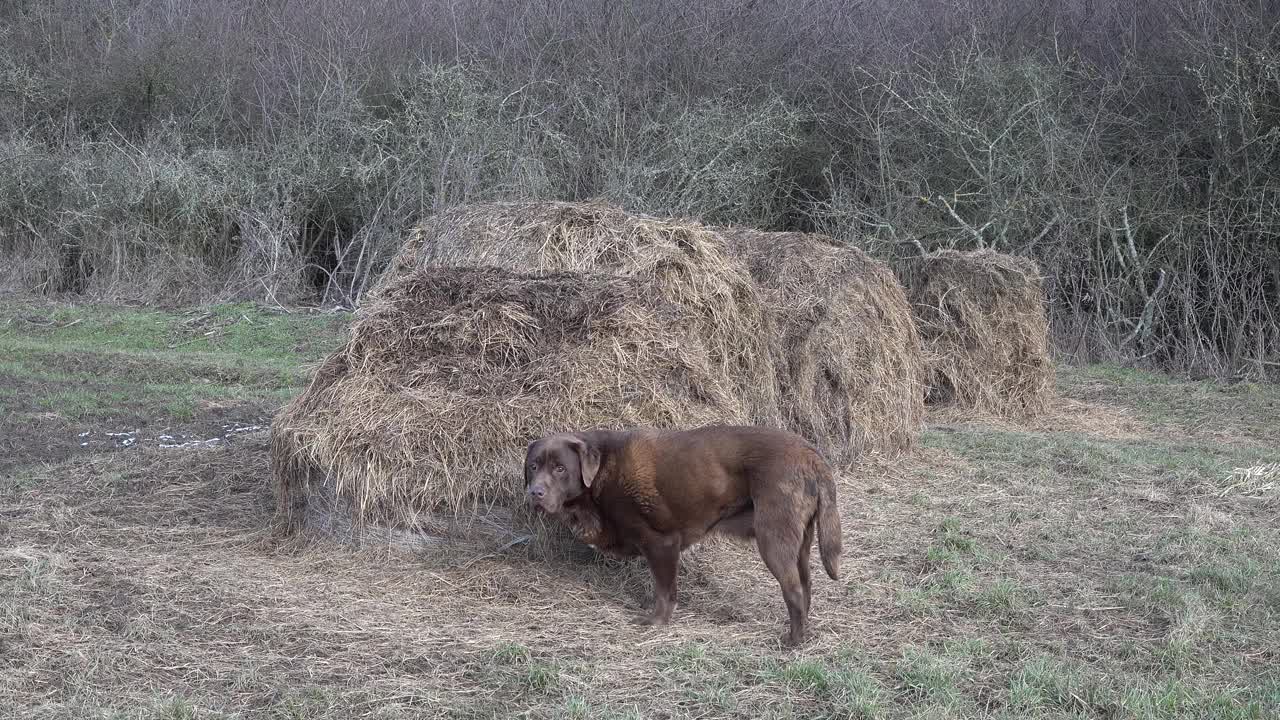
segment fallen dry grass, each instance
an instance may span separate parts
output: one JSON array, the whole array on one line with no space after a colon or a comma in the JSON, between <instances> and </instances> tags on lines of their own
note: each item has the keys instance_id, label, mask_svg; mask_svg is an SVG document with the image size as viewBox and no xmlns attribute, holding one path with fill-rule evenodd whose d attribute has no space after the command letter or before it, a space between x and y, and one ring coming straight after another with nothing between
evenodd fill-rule
<instances>
[{"instance_id":1,"label":"fallen dry grass","mask_svg":"<svg viewBox=\"0 0 1280 720\"><path fill-rule=\"evenodd\" d=\"M217 450L135 450L25 466L0 478L0 703L21 717L250 718L573 717L1149 718L1265 718L1280 712L1280 561L1273 506L1259 493L1268 475L1255 470L1244 493L1238 468L1266 467L1280 460L1275 449L1244 441L1268 429L1236 426L1241 443L1223 443L1190 415L1151 417L1146 386L1116 383L1106 402L1076 398L1071 415L1109 407L1094 424L1085 416L1069 427L941 423L926 431L919 450L903 458L850 469L840 480L846 551L842 581L815 579L814 641L792 653L775 645L785 620L776 586L750 548L717 544L686 555L675 625L655 632L628 623L647 600L650 585L642 563L542 561L528 547L438 548L410 557L272 540L267 438L257 434ZM1200 405L1210 415L1237 402L1230 392L1206 389ZM1069 376L1062 394L1102 381ZM1115 412L1137 431L1113 432Z\"/></svg>"}]
</instances>

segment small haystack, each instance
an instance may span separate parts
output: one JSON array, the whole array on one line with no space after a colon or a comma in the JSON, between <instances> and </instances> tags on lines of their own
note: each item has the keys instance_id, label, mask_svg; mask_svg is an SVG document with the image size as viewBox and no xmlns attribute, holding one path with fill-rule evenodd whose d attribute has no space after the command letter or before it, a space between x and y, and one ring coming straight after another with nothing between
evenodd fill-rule
<instances>
[{"instance_id":1,"label":"small haystack","mask_svg":"<svg viewBox=\"0 0 1280 720\"><path fill-rule=\"evenodd\" d=\"M775 362L779 371L779 394L788 426L825 445L837 438L840 446L823 448L834 457L852 458L867 451L894 455L912 446L923 418L923 366L920 341L906 296L889 267L857 249L838 246L827 236L796 233L779 233L733 228L722 231L733 253L745 260L754 279L770 292L776 325L782 332Z\"/></svg>"},{"instance_id":2,"label":"small haystack","mask_svg":"<svg viewBox=\"0 0 1280 720\"><path fill-rule=\"evenodd\" d=\"M898 268L924 343L928 371L927 402L1006 417L1025 418L1044 412L1051 395L1054 374L1048 337L1048 324L1039 269L1032 260L987 250L964 252L946 250L903 261Z\"/></svg>"},{"instance_id":3,"label":"small haystack","mask_svg":"<svg viewBox=\"0 0 1280 720\"><path fill-rule=\"evenodd\" d=\"M489 514L472 512L486 506L519 507L523 490L522 463L527 442L548 432L573 428L640 425L677 426L750 420L747 405L734 388L737 381L714 359L701 331L706 319L667 299L659 287L634 278L597 273L560 272L536 276L489 268L437 268L407 271L384 280L377 294L357 315L348 344L327 358L305 390L279 413L272 426L272 461L280 519L292 530L303 526L360 541L378 537L400 545L404 539L460 534L452 520Z\"/></svg>"},{"instance_id":4,"label":"small haystack","mask_svg":"<svg viewBox=\"0 0 1280 720\"><path fill-rule=\"evenodd\" d=\"M535 203L495 203L461 206L435 215L416 228L383 277L383 284L410 270L438 267L494 267L518 273L605 272L636 279L655 289L667 301L682 308L728 389L749 405L749 422L777 427L782 422L774 383L759 383L758 378L775 376L771 339L776 336L761 290L756 286L743 263L726 252L723 240L715 231L696 222L655 218L629 213L615 207L595 203L539 202Z\"/></svg>"}]
</instances>

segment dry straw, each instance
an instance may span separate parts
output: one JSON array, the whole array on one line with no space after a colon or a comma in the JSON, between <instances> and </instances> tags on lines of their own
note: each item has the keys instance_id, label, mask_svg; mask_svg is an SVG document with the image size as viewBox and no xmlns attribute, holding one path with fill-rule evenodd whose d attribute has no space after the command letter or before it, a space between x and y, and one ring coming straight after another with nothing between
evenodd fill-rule
<instances>
[{"instance_id":1,"label":"dry straw","mask_svg":"<svg viewBox=\"0 0 1280 720\"><path fill-rule=\"evenodd\" d=\"M792 236L736 232L733 239L697 223L649 218L594 204L540 203L466 206L437 215L418 228L372 292L353 324L350 342L323 362L307 389L278 415L273 425L273 462L280 518L292 529L299 525L362 539L371 531L395 544L398 540L375 526L410 529L403 537L456 536L479 517L509 526L522 489L520 468L526 443L547 432L592 427L666 426L688 427L712 423L787 425L807 436L839 461L865 451L897 451L909 445L921 413L917 340L901 290L886 270L863 255Z\"/></svg>"},{"instance_id":2,"label":"dry straw","mask_svg":"<svg viewBox=\"0 0 1280 720\"><path fill-rule=\"evenodd\" d=\"M570 428L748 421L746 412L696 331L699 321L639 280L600 274L565 273L531 276L489 268L439 268L411 271L388 281L355 321L349 343L326 359L307 389L278 415L271 431L279 515L289 524L338 526L332 518L305 515L339 509L358 527L371 520L439 535L454 534L441 517L475 516L482 505L518 506L524 444L548 431Z\"/></svg>"},{"instance_id":3,"label":"dry straw","mask_svg":"<svg viewBox=\"0 0 1280 720\"><path fill-rule=\"evenodd\" d=\"M828 454L849 460L870 451L893 456L909 448L917 437L923 416L923 364L920 341L906 296L890 268L856 248L838 246L824 235L766 232L732 227L722 231L732 251L745 260L754 279L768 292L780 337L775 352L784 417L788 425L822 445Z\"/></svg>"},{"instance_id":4,"label":"dry straw","mask_svg":"<svg viewBox=\"0 0 1280 720\"><path fill-rule=\"evenodd\" d=\"M774 384L758 382L775 374L769 342L774 333L763 296L742 263L726 253L722 239L711 229L696 222L655 218L629 213L612 206L592 203L541 202L537 203L497 203L463 206L435 215L413 231L384 279L411 269L441 267L495 267L516 272L542 273L566 271L603 272L634 278L656 288L663 298L685 310L730 389L747 404L751 422L775 426L781 423Z\"/></svg>"},{"instance_id":5,"label":"dry straw","mask_svg":"<svg viewBox=\"0 0 1280 720\"><path fill-rule=\"evenodd\" d=\"M1051 396L1054 373L1051 357L1041 278L1037 265L1028 259L986 250L967 252L945 250L906 260L899 265L899 275L907 291L924 344L928 372L927 403L1013 418L1028 418L1046 411Z\"/></svg>"}]
</instances>

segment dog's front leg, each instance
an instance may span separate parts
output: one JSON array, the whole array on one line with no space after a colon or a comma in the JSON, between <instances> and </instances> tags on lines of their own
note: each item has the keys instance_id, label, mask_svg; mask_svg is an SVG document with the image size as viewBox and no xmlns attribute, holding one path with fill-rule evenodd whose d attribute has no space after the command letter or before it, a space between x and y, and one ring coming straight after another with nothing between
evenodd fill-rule
<instances>
[{"instance_id":1,"label":"dog's front leg","mask_svg":"<svg viewBox=\"0 0 1280 720\"><path fill-rule=\"evenodd\" d=\"M654 608L650 614L638 618L638 623L646 625L664 625L669 622L676 603L676 584L681 544L678 536L655 536L643 544L642 551L649 565L654 581Z\"/></svg>"}]
</instances>

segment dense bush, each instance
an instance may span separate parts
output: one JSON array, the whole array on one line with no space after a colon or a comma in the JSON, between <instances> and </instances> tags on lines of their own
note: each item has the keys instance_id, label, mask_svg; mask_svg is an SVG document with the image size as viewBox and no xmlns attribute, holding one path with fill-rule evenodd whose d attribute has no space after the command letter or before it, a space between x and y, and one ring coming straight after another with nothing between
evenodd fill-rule
<instances>
[{"instance_id":1,"label":"dense bush","mask_svg":"<svg viewBox=\"0 0 1280 720\"><path fill-rule=\"evenodd\" d=\"M457 202L507 198L606 199L632 210L777 229L820 230L887 257L937 247L985 247L1032 256L1045 268L1058 349L1076 357L1141 360L1177 368L1257 375L1280 361L1280 62L1274 5L1254 2L1077 0L1073 2L824 0L597 3L578 0L229 0L15 0L0 9L0 287L150 299L261 298L276 302L355 302L416 217Z\"/></svg>"}]
</instances>

